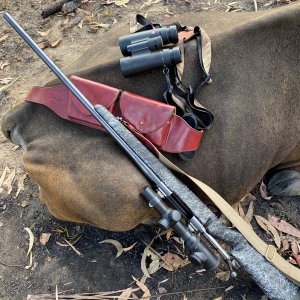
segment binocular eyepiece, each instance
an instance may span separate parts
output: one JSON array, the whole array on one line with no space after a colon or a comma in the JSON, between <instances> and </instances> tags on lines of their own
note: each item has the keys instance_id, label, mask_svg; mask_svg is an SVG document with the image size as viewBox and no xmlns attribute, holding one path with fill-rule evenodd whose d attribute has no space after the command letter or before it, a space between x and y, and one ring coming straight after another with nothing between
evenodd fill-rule
<instances>
[{"instance_id":1,"label":"binocular eyepiece","mask_svg":"<svg viewBox=\"0 0 300 300\"><path fill-rule=\"evenodd\" d=\"M126 77L131 76L142 72L165 66L171 66L181 62L181 53L179 47L175 47L171 49L163 49L163 46L169 44L176 44L178 41L178 34L176 26L171 26L168 28L154 28L150 30L143 31L128 35L119 38L119 43L122 54L126 57L120 59L120 65L122 73Z\"/></svg>"},{"instance_id":2,"label":"binocular eyepiece","mask_svg":"<svg viewBox=\"0 0 300 300\"><path fill-rule=\"evenodd\" d=\"M143 31L121 37L119 39L119 43L121 51L123 55L124 56L128 56L132 55L132 52L127 47L130 45L136 44L147 40L150 40L157 37L162 39L162 43L163 45L172 44L176 44L178 41L178 34L176 26L171 26L167 28L166 27L160 28L154 28L150 30Z\"/></svg>"}]
</instances>

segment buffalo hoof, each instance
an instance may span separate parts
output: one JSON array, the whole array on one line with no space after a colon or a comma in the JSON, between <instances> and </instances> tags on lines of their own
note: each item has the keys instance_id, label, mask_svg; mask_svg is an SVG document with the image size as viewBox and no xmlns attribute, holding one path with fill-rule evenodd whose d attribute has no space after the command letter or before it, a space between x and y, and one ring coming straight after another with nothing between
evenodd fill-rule
<instances>
[{"instance_id":1,"label":"buffalo hoof","mask_svg":"<svg viewBox=\"0 0 300 300\"><path fill-rule=\"evenodd\" d=\"M267 186L270 195L285 196L299 196L300 194L300 172L292 170L283 170L274 174L270 179Z\"/></svg>"}]
</instances>

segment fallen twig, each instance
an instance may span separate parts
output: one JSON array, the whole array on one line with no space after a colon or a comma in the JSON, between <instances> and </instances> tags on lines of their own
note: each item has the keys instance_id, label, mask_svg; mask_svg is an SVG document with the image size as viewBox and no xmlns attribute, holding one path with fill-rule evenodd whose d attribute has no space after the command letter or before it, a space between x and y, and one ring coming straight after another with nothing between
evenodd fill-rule
<instances>
[{"instance_id":1,"label":"fallen twig","mask_svg":"<svg viewBox=\"0 0 300 300\"><path fill-rule=\"evenodd\" d=\"M0 260L0 264L6 267L20 267L24 268L24 265L18 265L8 264L1 261Z\"/></svg>"},{"instance_id":2,"label":"fallen twig","mask_svg":"<svg viewBox=\"0 0 300 300\"><path fill-rule=\"evenodd\" d=\"M42 11L42 17L45 18L49 17L49 16L62 10L63 5L68 2L70 2L73 0L61 0L59 1L54 3L48 7L46 8Z\"/></svg>"},{"instance_id":3,"label":"fallen twig","mask_svg":"<svg viewBox=\"0 0 300 300\"><path fill-rule=\"evenodd\" d=\"M124 291L125 290L120 290L122 291L104 293L100 292L101 293L87 293L68 295L63 295L59 294L57 299L63 300L67 300L71 299L76 300L94 300L99 299L97 300L103 299L101 300L108 299L116 299L116 295L112 296L112 294L116 293L120 293ZM186 294L204 291L221 289L225 289L228 287L224 286L220 286L222 287L217 287L198 289L190 290L186 291L178 292L163 293L158 296L160 297L174 295ZM44 294L40 295L29 295L26 300L55 300L56 298L55 294ZM157 298L157 294L153 296L141 297L140 300L145 299ZM137 298L129 297L128 300L135 299Z\"/></svg>"},{"instance_id":4,"label":"fallen twig","mask_svg":"<svg viewBox=\"0 0 300 300\"><path fill-rule=\"evenodd\" d=\"M10 83L0 88L0 93L4 92L4 91L13 85L20 77L18 77Z\"/></svg>"},{"instance_id":5,"label":"fallen twig","mask_svg":"<svg viewBox=\"0 0 300 300\"><path fill-rule=\"evenodd\" d=\"M258 9L257 0L253 0L254 4L254 8L257 13Z\"/></svg>"}]
</instances>

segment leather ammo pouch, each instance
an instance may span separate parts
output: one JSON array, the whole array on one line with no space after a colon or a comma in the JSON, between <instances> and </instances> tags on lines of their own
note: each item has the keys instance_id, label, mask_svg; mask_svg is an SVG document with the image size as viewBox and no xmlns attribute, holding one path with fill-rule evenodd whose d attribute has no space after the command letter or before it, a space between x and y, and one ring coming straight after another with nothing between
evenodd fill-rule
<instances>
[{"instance_id":1,"label":"leather ammo pouch","mask_svg":"<svg viewBox=\"0 0 300 300\"><path fill-rule=\"evenodd\" d=\"M180 117L175 114L176 110L174 106L169 105L127 92L123 92L118 89L74 76L72 76L71 81L84 95L93 105L99 104L103 106L116 116L121 118L131 131L145 143L145 138L161 150L172 153L176 153L197 150L202 136L202 132L194 129ZM97 129L104 130L88 111L64 85L49 87L33 87L29 94L25 100L45 105L62 118Z\"/></svg>"}]
</instances>

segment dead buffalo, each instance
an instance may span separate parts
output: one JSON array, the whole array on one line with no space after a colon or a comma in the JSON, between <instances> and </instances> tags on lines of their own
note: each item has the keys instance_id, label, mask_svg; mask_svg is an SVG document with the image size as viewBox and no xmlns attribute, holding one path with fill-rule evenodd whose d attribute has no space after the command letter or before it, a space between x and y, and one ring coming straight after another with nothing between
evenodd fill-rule
<instances>
[{"instance_id":1,"label":"dead buffalo","mask_svg":"<svg viewBox=\"0 0 300 300\"><path fill-rule=\"evenodd\" d=\"M300 3L274 10L255 13L241 13L185 14L175 19L183 24L202 26L210 36L212 43L212 63L211 70L212 84L199 88L195 97L215 114L215 120L212 127L205 134L200 147L193 161L182 161L177 156L169 155L170 159L185 171L208 184L232 204L244 197L267 173L271 174L268 186L270 193L280 195L300 195L300 146L299 142L300 124L299 120L300 70ZM144 177L112 139L105 133L61 119L47 108L41 105L32 103L21 103L8 112L2 122L2 130L7 137L24 148L24 165L31 178L40 186L40 196L53 215L64 220L87 223L106 229L116 231L128 230L153 217L154 213L139 195L141 190L147 183ZM73 74L154 99L161 100L165 87L165 81L161 69L125 79L119 69L120 51L118 45L118 37L127 33L127 27L122 24L109 31L75 62L63 70L68 76ZM183 81L191 83L195 88L199 82L196 45L193 41L187 45ZM59 83L52 80L51 84Z\"/></svg>"}]
</instances>

